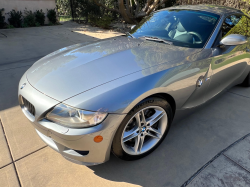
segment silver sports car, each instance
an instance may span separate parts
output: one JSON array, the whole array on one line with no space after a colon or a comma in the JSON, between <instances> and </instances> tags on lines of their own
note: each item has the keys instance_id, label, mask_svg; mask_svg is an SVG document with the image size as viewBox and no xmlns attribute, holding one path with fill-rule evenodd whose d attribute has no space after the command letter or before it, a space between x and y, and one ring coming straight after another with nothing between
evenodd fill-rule
<instances>
[{"instance_id":1,"label":"silver sports car","mask_svg":"<svg viewBox=\"0 0 250 187\"><path fill-rule=\"evenodd\" d=\"M134 160L144 157L156 149L166 136L173 121L180 119L194 109L207 102L223 91L239 84L246 86L250 86L250 55L249 51L250 21L249 17L239 10L220 6L199 5L201 6L179 6L157 11L146 17L125 36L95 42L87 45L79 44L63 48L42 58L29 68L20 80L18 97L23 113L32 123L41 139L67 159L78 164L91 165L99 164L108 161L111 152L121 159L128 160Z\"/></svg>"}]
</instances>

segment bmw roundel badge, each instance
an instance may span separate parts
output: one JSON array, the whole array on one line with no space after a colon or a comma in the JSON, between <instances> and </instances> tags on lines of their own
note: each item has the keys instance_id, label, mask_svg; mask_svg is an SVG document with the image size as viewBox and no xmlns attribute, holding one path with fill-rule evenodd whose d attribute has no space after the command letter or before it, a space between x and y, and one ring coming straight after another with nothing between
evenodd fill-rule
<instances>
[{"instance_id":1,"label":"bmw roundel badge","mask_svg":"<svg viewBox=\"0 0 250 187\"><path fill-rule=\"evenodd\" d=\"M25 83L19 88L22 89L26 86L26 83Z\"/></svg>"}]
</instances>

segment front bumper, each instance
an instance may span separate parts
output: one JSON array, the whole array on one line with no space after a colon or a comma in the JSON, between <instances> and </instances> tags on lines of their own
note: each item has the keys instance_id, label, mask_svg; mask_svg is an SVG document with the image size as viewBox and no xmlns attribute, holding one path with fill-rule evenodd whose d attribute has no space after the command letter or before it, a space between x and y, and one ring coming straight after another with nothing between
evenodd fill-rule
<instances>
[{"instance_id":1,"label":"front bumper","mask_svg":"<svg viewBox=\"0 0 250 187\"><path fill-rule=\"evenodd\" d=\"M41 139L53 149L58 152L64 157L68 160L75 163L85 165L94 165L102 163L108 161L110 156L110 151L113 138L118 127L121 122L125 116L124 114L109 114L105 120L99 125L87 128L76 129L72 128L68 128L49 121L43 118L49 110L60 102L47 96L44 94L38 91L29 84L26 78L25 73L19 84L19 88L18 96L23 112L26 116L32 123ZM35 108L35 115L30 114L22 105L22 97L29 101ZM99 135L103 136L103 140L99 143L94 142L94 137ZM26 82L26 86L21 90L20 87Z\"/></svg>"}]
</instances>

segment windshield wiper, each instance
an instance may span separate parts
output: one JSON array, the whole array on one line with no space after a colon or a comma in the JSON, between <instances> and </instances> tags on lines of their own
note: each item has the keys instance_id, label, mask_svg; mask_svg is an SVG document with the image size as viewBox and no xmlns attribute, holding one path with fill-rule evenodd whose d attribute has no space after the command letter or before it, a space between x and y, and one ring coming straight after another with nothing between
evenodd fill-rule
<instances>
[{"instance_id":1,"label":"windshield wiper","mask_svg":"<svg viewBox=\"0 0 250 187\"><path fill-rule=\"evenodd\" d=\"M128 36L133 37L131 38L136 38L130 33L128 32L124 33Z\"/></svg>"},{"instance_id":2,"label":"windshield wiper","mask_svg":"<svg viewBox=\"0 0 250 187\"><path fill-rule=\"evenodd\" d=\"M150 41L154 41L161 42L171 45L174 43L161 38L148 36L143 36L139 38L143 38Z\"/></svg>"}]
</instances>

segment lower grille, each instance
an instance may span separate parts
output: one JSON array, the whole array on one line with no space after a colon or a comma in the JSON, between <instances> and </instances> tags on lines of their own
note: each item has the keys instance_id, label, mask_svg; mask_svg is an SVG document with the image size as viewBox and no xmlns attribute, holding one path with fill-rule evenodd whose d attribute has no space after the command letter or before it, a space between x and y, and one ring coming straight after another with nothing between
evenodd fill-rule
<instances>
[{"instance_id":1,"label":"lower grille","mask_svg":"<svg viewBox=\"0 0 250 187\"><path fill-rule=\"evenodd\" d=\"M23 97L22 98L23 103L22 103L24 108L28 111L30 112L28 113L31 113L34 117L35 115L35 107L27 100Z\"/></svg>"}]
</instances>

